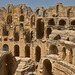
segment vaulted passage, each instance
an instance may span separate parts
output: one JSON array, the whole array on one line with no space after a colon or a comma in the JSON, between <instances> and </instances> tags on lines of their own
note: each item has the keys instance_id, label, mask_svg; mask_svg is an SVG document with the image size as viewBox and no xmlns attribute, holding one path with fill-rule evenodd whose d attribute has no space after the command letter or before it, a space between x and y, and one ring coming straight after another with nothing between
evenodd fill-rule
<instances>
[{"instance_id":1,"label":"vaulted passage","mask_svg":"<svg viewBox=\"0 0 75 75\"><path fill-rule=\"evenodd\" d=\"M14 34L14 41L19 41L19 34L20 33L16 32Z\"/></svg>"},{"instance_id":2,"label":"vaulted passage","mask_svg":"<svg viewBox=\"0 0 75 75\"><path fill-rule=\"evenodd\" d=\"M41 57L41 49L38 45L36 48L36 49L35 53L36 51L35 55L36 55L35 59L38 63Z\"/></svg>"},{"instance_id":3,"label":"vaulted passage","mask_svg":"<svg viewBox=\"0 0 75 75\"><path fill-rule=\"evenodd\" d=\"M71 23L71 25L75 25L75 21L74 19Z\"/></svg>"},{"instance_id":4,"label":"vaulted passage","mask_svg":"<svg viewBox=\"0 0 75 75\"><path fill-rule=\"evenodd\" d=\"M19 47L20 46L16 45L14 47L14 56L19 56Z\"/></svg>"},{"instance_id":5,"label":"vaulted passage","mask_svg":"<svg viewBox=\"0 0 75 75\"><path fill-rule=\"evenodd\" d=\"M8 15L7 20L7 24L11 24L12 22L12 16L10 15Z\"/></svg>"},{"instance_id":6,"label":"vaulted passage","mask_svg":"<svg viewBox=\"0 0 75 75\"><path fill-rule=\"evenodd\" d=\"M35 18L34 14L31 18L31 27L33 28L35 25Z\"/></svg>"},{"instance_id":7,"label":"vaulted passage","mask_svg":"<svg viewBox=\"0 0 75 75\"><path fill-rule=\"evenodd\" d=\"M54 45L50 45L49 49L49 53L52 54L58 54L58 50L56 46Z\"/></svg>"},{"instance_id":8,"label":"vaulted passage","mask_svg":"<svg viewBox=\"0 0 75 75\"><path fill-rule=\"evenodd\" d=\"M9 46L6 44L3 45L3 50L5 51L9 51Z\"/></svg>"},{"instance_id":9,"label":"vaulted passage","mask_svg":"<svg viewBox=\"0 0 75 75\"><path fill-rule=\"evenodd\" d=\"M30 48L27 44L25 47L25 57L30 57Z\"/></svg>"},{"instance_id":10,"label":"vaulted passage","mask_svg":"<svg viewBox=\"0 0 75 75\"><path fill-rule=\"evenodd\" d=\"M43 75L52 75L52 65L50 61L51 60L45 59L43 62Z\"/></svg>"},{"instance_id":11,"label":"vaulted passage","mask_svg":"<svg viewBox=\"0 0 75 75\"><path fill-rule=\"evenodd\" d=\"M66 22L64 20L60 20L59 23L59 25L63 25L62 26L66 25Z\"/></svg>"},{"instance_id":12,"label":"vaulted passage","mask_svg":"<svg viewBox=\"0 0 75 75\"><path fill-rule=\"evenodd\" d=\"M44 36L44 21L41 19L40 18L37 22L37 39L42 39Z\"/></svg>"},{"instance_id":13,"label":"vaulted passage","mask_svg":"<svg viewBox=\"0 0 75 75\"><path fill-rule=\"evenodd\" d=\"M46 30L47 34L47 38L49 38L49 34L50 35L52 31L51 28L47 28L47 32Z\"/></svg>"},{"instance_id":14,"label":"vaulted passage","mask_svg":"<svg viewBox=\"0 0 75 75\"><path fill-rule=\"evenodd\" d=\"M48 25L55 25L55 23L54 19L50 19L48 22Z\"/></svg>"}]
</instances>

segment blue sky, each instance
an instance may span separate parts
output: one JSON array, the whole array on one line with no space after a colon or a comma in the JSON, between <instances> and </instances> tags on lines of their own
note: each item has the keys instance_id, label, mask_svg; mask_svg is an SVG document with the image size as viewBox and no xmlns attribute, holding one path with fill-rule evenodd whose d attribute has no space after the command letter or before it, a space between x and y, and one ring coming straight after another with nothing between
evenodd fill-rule
<instances>
[{"instance_id":1,"label":"blue sky","mask_svg":"<svg viewBox=\"0 0 75 75\"><path fill-rule=\"evenodd\" d=\"M0 7L6 7L8 3L9 4L14 4L12 5L21 4L26 4L26 6L30 7L34 10L36 7L40 7L41 6L45 8L48 8L50 6L55 6L56 3L63 3L64 6L75 6L75 0L0 0Z\"/></svg>"}]
</instances>

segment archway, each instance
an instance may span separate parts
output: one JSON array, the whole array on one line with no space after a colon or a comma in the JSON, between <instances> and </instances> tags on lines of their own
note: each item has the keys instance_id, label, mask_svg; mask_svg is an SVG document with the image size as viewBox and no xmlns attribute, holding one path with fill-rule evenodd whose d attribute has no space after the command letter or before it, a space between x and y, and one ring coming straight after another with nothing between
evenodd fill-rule
<instances>
[{"instance_id":1,"label":"archway","mask_svg":"<svg viewBox=\"0 0 75 75\"><path fill-rule=\"evenodd\" d=\"M74 19L71 23L71 25L75 25L75 21Z\"/></svg>"},{"instance_id":2,"label":"archway","mask_svg":"<svg viewBox=\"0 0 75 75\"><path fill-rule=\"evenodd\" d=\"M49 34L50 35L52 31L51 28L47 28L47 32L46 30L47 34L47 38L49 38Z\"/></svg>"},{"instance_id":3,"label":"archway","mask_svg":"<svg viewBox=\"0 0 75 75\"><path fill-rule=\"evenodd\" d=\"M16 45L14 47L14 56L19 56L19 47L20 46Z\"/></svg>"},{"instance_id":4,"label":"archway","mask_svg":"<svg viewBox=\"0 0 75 75\"><path fill-rule=\"evenodd\" d=\"M38 63L40 61L41 55L41 49L38 45L36 48L36 49L35 53L36 51L35 55L36 55L35 59Z\"/></svg>"},{"instance_id":5,"label":"archway","mask_svg":"<svg viewBox=\"0 0 75 75\"><path fill-rule=\"evenodd\" d=\"M70 49L69 59L69 63L73 64L72 63L73 55L73 51L74 50Z\"/></svg>"},{"instance_id":6,"label":"archway","mask_svg":"<svg viewBox=\"0 0 75 75\"><path fill-rule=\"evenodd\" d=\"M31 18L31 27L33 28L35 25L35 18L34 14Z\"/></svg>"},{"instance_id":7,"label":"archway","mask_svg":"<svg viewBox=\"0 0 75 75\"><path fill-rule=\"evenodd\" d=\"M52 65L50 61L51 60L45 59L43 62L43 75L52 75Z\"/></svg>"},{"instance_id":8,"label":"archway","mask_svg":"<svg viewBox=\"0 0 75 75\"><path fill-rule=\"evenodd\" d=\"M20 33L16 32L14 34L14 41L19 41L19 34Z\"/></svg>"},{"instance_id":9,"label":"archway","mask_svg":"<svg viewBox=\"0 0 75 75\"><path fill-rule=\"evenodd\" d=\"M49 54L58 54L58 48L54 45L50 45L49 50Z\"/></svg>"},{"instance_id":10,"label":"archway","mask_svg":"<svg viewBox=\"0 0 75 75\"><path fill-rule=\"evenodd\" d=\"M24 7L22 5L21 8L21 14L23 14Z\"/></svg>"},{"instance_id":11,"label":"archway","mask_svg":"<svg viewBox=\"0 0 75 75\"><path fill-rule=\"evenodd\" d=\"M3 51L9 51L9 46L6 44L4 44L3 47Z\"/></svg>"},{"instance_id":12,"label":"archway","mask_svg":"<svg viewBox=\"0 0 75 75\"><path fill-rule=\"evenodd\" d=\"M25 57L30 57L30 48L27 44L25 47Z\"/></svg>"},{"instance_id":13,"label":"archway","mask_svg":"<svg viewBox=\"0 0 75 75\"><path fill-rule=\"evenodd\" d=\"M37 20L37 39L42 39L44 36L44 21L42 19L38 19L40 20Z\"/></svg>"},{"instance_id":14,"label":"archway","mask_svg":"<svg viewBox=\"0 0 75 75\"><path fill-rule=\"evenodd\" d=\"M38 13L36 14L40 16L41 14L41 10L39 9L35 12Z\"/></svg>"},{"instance_id":15,"label":"archway","mask_svg":"<svg viewBox=\"0 0 75 75\"><path fill-rule=\"evenodd\" d=\"M62 52L63 50L63 55L62 59L64 60L66 56L66 48L64 46L63 48Z\"/></svg>"},{"instance_id":16,"label":"archway","mask_svg":"<svg viewBox=\"0 0 75 75\"><path fill-rule=\"evenodd\" d=\"M3 28L3 36L8 36L9 35L9 31L7 29L5 25Z\"/></svg>"},{"instance_id":17,"label":"archway","mask_svg":"<svg viewBox=\"0 0 75 75\"><path fill-rule=\"evenodd\" d=\"M12 22L12 17L13 16L9 15L7 17L7 24L11 24Z\"/></svg>"},{"instance_id":18,"label":"archway","mask_svg":"<svg viewBox=\"0 0 75 75\"><path fill-rule=\"evenodd\" d=\"M24 16L22 14L20 17L20 21L24 21Z\"/></svg>"},{"instance_id":19,"label":"archway","mask_svg":"<svg viewBox=\"0 0 75 75\"><path fill-rule=\"evenodd\" d=\"M50 19L48 22L48 25L55 25L55 23L54 19Z\"/></svg>"},{"instance_id":20,"label":"archway","mask_svg":"<svg viewBox=\"0 0 75 75\"><path fill-rule=\"evenodd\" d=\"M64 20L60 20L59 23L59 25L63 25L62 26L66 25L66 22Z\"/></svg>"}]
</instances>

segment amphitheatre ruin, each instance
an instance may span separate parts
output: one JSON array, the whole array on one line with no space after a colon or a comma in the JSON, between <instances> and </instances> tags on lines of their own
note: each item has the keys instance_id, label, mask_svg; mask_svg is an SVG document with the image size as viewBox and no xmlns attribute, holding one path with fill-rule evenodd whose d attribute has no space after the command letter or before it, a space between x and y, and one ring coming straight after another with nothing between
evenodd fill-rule
<instances>
[{"instance_id":1,"label":"amphitheatre ruin","mask_svg":"<svg viewBox=\"0 0 75 75\"><path fill-rule=\"evenodd\" d=\"M48 8L40 7L36 7L35 11L33 12L31 8L26 6L25 4L14 5L12 4L8 4L6 8L2 7L0 7L0 75L75 75L75 6L63 6L63 4L61 3L56 3L56 5L55 6L51 6Z\"/></svg>"}]
</instances>

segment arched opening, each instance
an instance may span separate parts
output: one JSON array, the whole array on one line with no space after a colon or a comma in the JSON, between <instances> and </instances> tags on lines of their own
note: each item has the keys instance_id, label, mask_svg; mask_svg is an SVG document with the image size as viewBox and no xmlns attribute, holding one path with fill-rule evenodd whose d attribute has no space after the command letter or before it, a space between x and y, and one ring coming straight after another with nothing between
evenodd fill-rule
<instances>
[{"instance_id":1,"label":"arched opening","mask_svg":"<svg viewBox=\"0 0 75 75\"><path fill-rule=\"evenodd\" d=\"M56 7L56 11L58 14L59 10L59 5L57 5Z\"/></svg>"},{"instance_id":2,"label":"arched opening","mask_svg":"<svg viewBox=\"0 0 75 75\"><path fill-rule=\"evenodd\" d=\"M16 45L14 47L14 56L19 56L19 47L20 46Z\"/></svg>"},{"instance_id":3,"label":"arched opening","mask_svg":"<svg viewBox=\"0 0 75 75\"><path fill-rule=\"evenodd\" d=\"M66 23L64 20L60 20L59 23L59 25L63 26L67 24Z\"/></svg>"},{"instance_id":4,"label":"arched opening","mask_svg":"<svg viewBox=\"0 0 75 75\"><path fill-rule=\"evenodd\" d=\"M63 50L63 54L62 59L64 60L66 56L66 48L64 46L62 52Z\"/></svg>"},{"instance_id":5,"label":"arched opening","mask_svg":"<svg viewBox=\"0 0 75 75\"><path fill-rule=\"evenodd\" d=\"M49 11L45 10L43 13L44 17L47 17L47 12Z\"/></svg>"},{"instance_id":6,"label":"arched opening","mask_svg":"<svg viewBox=\"0 0 75 75\"><path fill-rule=\"evenodd\" d=\"M42 19L38 19L40 20L37 20L37 39L42 39L44 36L44 21Z\"/></svg>"},{"instance_id":7,"label":"arched opening","mask_svg":"<svg viewBox=\"0 0 75 75\"><path fill-rule=\"evenodd\" d=\"M7 29L5 25L3 28L3 36L8 36L9 35L9 31Z\"/></svg>"},{"instance_id":8,"label":"arched opening","mask_svg":"<svg viewBox=\"0 0 75 75\"><path fill-rule=\"evenodd\" d=\"M21 6L21 13L23 13L24 8L25 7Z\"/></svg>"},{"instance_id":9,"label":"arched opening","mask_svg":"<svg viewBox=\"0 0 75 75\"><path fill-rule=\"evenodd\" d=\"M49 54L58 54L58 48L54 45L50 45L49 50Z\"/></svg>"},{"instance_id":10,"label":"arched opening","mask_svg":"<svg viewBox=\"0 0 75 75\"><path fill-rule=\"evenodd\" d=\"M49 34L50 35L52 31L51 28L47 28L47 32L46 30L47 34L47 38L49 38Z\"/></svg>"},{"instance_id":11,"label":"arched opening","mask_svg":"<svg viewBox=\"0 0 75 75\"><path fill-rule=\"evenodd\" d=\"M20 17L20 21L24 21L24 16L22 14Z\"/></svg>"},{"instance_id":12,"label":"arched opening","mask_svg":"<svg viewBox=\"0 0 75 75\"><path fill-rule=\"evenodd\" d=\"M12 17L13 16L9 15L7 17L7 24L11 24L12 22Z\"/></svg>"},{"instance_id":13,"label":"arched opening","mask_svg":"<svg viewBox=\"0 0 75 75\"><path fill-rule=\"evenodd\" d=\"M67 17L74 17L74 14L71 7L70 9L68 9L67 13Z\"/></svg>"},{"instance_id":14,"label":"arched opening","mask_svg":"<svg viewBox=\"0 0 75 75\"><path fill-rule=\"evenodd\" d=\"M14 34L14 41L19 41L19 34L20 33L16 32Z\"/></svg>"},{"instance_id":15,"label":"arched opening","mask_svg":"<svg viewBox=\"0 0 75 75\"><path fill-rule=\"evenodd\" d=\"M71 25L75 25L75 21L74 19L71 23Z\"/></svg>"},{"instance_id":16,"label":"arched opening","mask_svg":"<svg viewBox=\"0 0 75 75\"><path fill-rule=\"evenodd\" d=\"M13 12L11 10L11 6L9 6L8 9L8 13L9 13Z\"/></svg>"},{"instance_id":17,"label":"arched opening","mask_svg":"<svg viewBox=\"0 0 75 75\"><path fill-rule=\"evenodd\" d=\"M30 48L27 44L25 47L25 57L30 57Z\"/></svg>"},{"instance_id":18,"label":"arched opening","mask_svg":"<svg viewBox=\"0 0 75 75\"><path fill-rule=\"evenodd\" d=\"M54 19L50 19L48 22L48 25L55 25L55 23Z\"/></svg>"},{"instance_id":19,"label":"arched opening","mask_svg":"<svg viewBox=\"0 0 75 75\"><path fill-rule=\"evenodd\" d=\"M69 63L73 64L72 63L73 55L73 51L74 50L70 49L69 61Z\"/></svg>"},{"instance_id":20,"label":"arched opening","mask_svg":"<svg viewBox=\"0 0 75 75\"><path fill-rule=\"evenodd\" d=\"M30 31L26 31L26 35L25 33L26 37L25 39L26 43L30 43L31 41L31 35Z\"/></svg>"},{"instance_id":21,"label":"arched opening","mask_svg":"<svg viewBox=\"0 0 75 75\"><path fill-rule=\"evenodd\" d=\"M54 40L58 40L62 38L61 37L59 34L55 36L54 39Z\"/></svg>"},{"instance_id":22,"label":"arched opening","mask_svg":"<svg viewBox=\"0 0 75 75\"><path fill-rule=\"evenodd\" d=\"M51 60L45 59L43 62L43 75L53 75L52 72L52 65L50 61Z\"/></svg>"},{"instance_id":23,"label":"arched opening","mask_svg":"<svg viewBox=\"0 0 75 75\"><path fill-rule=\"evenodd\" d=\"M35 25L35 18L34 14L31 18L31 27L33 28Z\"/></svg>"},{"instance_id":24,"label":"arched opening","mask_svg":"<svg viewBox=\"0 0 75 75\"><path fill-rule=\"evenodd\" d=\"M22 24L21 22L20 27L23 28L23 23Z\"/></svg>"},{"instance_id":25,"label":"arched opening","mask_svg":"<svg viewBox=\"0 0 75 75\"><path fill-rule=\"evenodd\" d=\"M33 31L31 31L31 41L33 38Z\"/></svg>"},{"instance_id":26,"label":"arched opening","mask_svg":"<svg viewBox=\"0 0 75 75\"><path fill-rule=\"evenodd\" d=\"M41 16L41 10L39 9L35 12L37 12L37 15Z\"/></svg>"},{"instance_id":27,"label":"arched opening","mask_svg":"<svg viewBox=\"0 0 75 75\"><path fill-rule=\"evenodd\" d=\"M36 54L35 52L36 58L35 60L38 62L40 61L41 55L41 49L38 45L36 48Z\"/></svg>"},{"instance_id":28,"label":"arched opening","mask_svg":"<svg viewBox=\"0 0 75 75\"><path fill-rule=\"evenodd\" d=\"M6 44L4 44L3 47L3 51L9 51L9 46Z\"/></svg>"}]
</instances>

